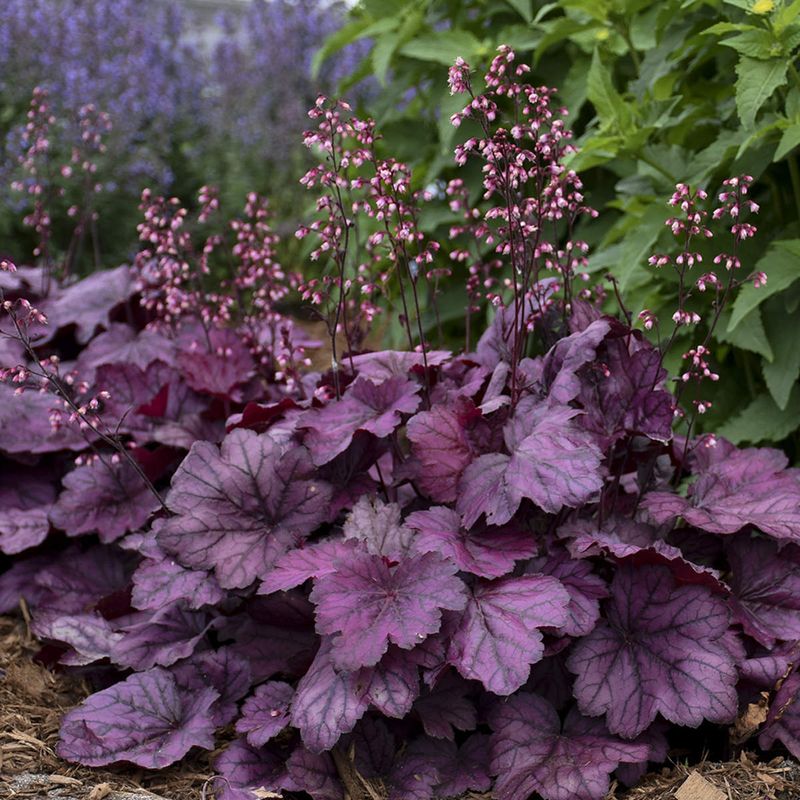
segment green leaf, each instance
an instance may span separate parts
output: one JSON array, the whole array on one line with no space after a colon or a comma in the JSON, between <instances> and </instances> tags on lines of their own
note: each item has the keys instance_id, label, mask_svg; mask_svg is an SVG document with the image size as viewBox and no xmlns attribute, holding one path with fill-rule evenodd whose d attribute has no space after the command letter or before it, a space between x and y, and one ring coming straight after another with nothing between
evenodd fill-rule
<instances>
[{"instance_id":1,"label":"green leaf","mask_svg":"<svg viewBox=\"0 0 800 800\"><path fill-rule=\"evenodd\" d=\"M748 443L755 444L763 441L780 442L793 432L800 424L800 386L795 385L785 406L782 410L768 393L761 394L741 412L728 420L719 427L718 433L736 444Z\"/></svg>"},{"instance_id":2,"label":"green leaf","mask_svg":"<svg viewBox=\"0 0 800 800\"><path fill-rule=\"evenodd\" d=\"M757 308L749 314L731 331L726 329L726 325L728 314L722 315L714 334L718 341L759 354L770 363L774 359L774 354L765 330L760 309Z\"/></svg>"},{"instance_id":3,"label":"green leaf","mask_svg":"<svg viewBox=\"0 0 800 800\"><path fill-rule=\"evenodd\" d=\"M774 16L773 22L773 26L778 34L779 34L796 20L800 14L800 0L795 0L792 2L782 6Z\"/></svg>"},{"instance_id":4,"label":"green leaf","mask_svg":"<svg viewBox=\"0 0 800 800\"><path fill-rule=\"evenodd\" d=\"M372 61L375 74L378 80L382 85L386 85L386 78L391 60L400 42L400 35L397 31L383 36L378 39L372 51Z\"/></svg>"},{"instance_id":5,"label":"green leaf","mask_svg":"<svg viewBox=\"0 0 800 800\"><path fill-rule=\"evenodd\" d=\"M531 22L533 18L531 7L531 0L506 0L510 6L518 12L526 22Z\"/></svg>"},{"instance_id":6,"label":"green leaf","mask_svg":"<svg viewBox=\"0 0 800 800\"><path fill-rule=\"evenodd\" d=\"M630 121L630 113L623 99L614 87L610 73L601 60L599 51L595 49L587 78L587 98L594 106L602 125L614 124L619 128L627 125Z\"/></svg>"},{"instance_id":7,"label":"green leaf","mask_svg":"<svg viewBox=\"0 0 800 800\"><path fill-rule=\"evenodd\" d=\"M360 37L363 32L369 27L372 21L368 18L363 18L349 23L333 33L327 38L321 48L314 53L311 66L312 77L317 79L322 65L326 59ZM392 17L392 22L396 25L396 20Z\"/></svg>"},{"instance_id":8,"label":"green leaf","mask_svg":"<svg viewBox=\"0 0 800 800\"><path fill-rule=\"evenodd\" d=\"M787 407L792 390L800 377L800 347L798 341L796 325L790 315L786 313L778 306L771 305L765 317L768 334L774 353L774 358L771 363L762 362L762 372L768 389L778 407L783 410Z\"/></svg>"},{"instance_id":9,"label":"green leaf","mask_svg":"<svg viewBox=\"0 0 800 800\"><path fill-rule=\"evenodd\" d=\"M800 276L800 239L773 242L764 257L760 259L756 265L756 269L766 272L768 279L767 285L757 289L750 283L742 287L734 303L728 331L733 331L748 314L768 298L793 284Z\"/></svg>"},{"instance_id":10,"label":"green leaf","mask_svg":"<svg viewBox=\"0 0 800 800\"><path fill-rule=\"evenodd\" d=\"M456 29L418 36L403 46L400 51L402 55L424 61L430 61L450 67L459 56L467 60L481 50L481 43L471 32Z\"/></svg>"},{"instance_id":11,"label":"green leaf","mask_svg":"<svg viewBox=\"0 0 800 800\"><path fill-rule=\"evenodd\" d=\"M739 23L719 22L705 29L701 33L701 35L718 35L735 32L746 31L761 30L753 25Z\"/></svg>"},{"instance_id":12,"label":"green leaf","mask_svg":"<svg viewBox=\"0 0 800 800\"><path fill-rule=\"evenodd\" d=\"M785 107L786 115L791 118L800 117L800 90L794 87L788 90L785 103Z\"/></svg>"},{"instance_id":13,"label":"green leaf","mask_svg":"<svg viewBox=\"0 0 800 800\"><path fill-rule=\"evenodd\" d=\"M800 123L795 122L785 129L774 155L773 161L778 161L782 159L796 147L800 144Z\"/></svg>"},{"instance_id":14,"label":"green leaf","mask_svg":"<svg viewBox=\"0 0 800 800\"><path fill-rule=\"evenodd\" d=\"M769 59L780 55L781 48L769 31L762 29L747 31L720 42L721 45L732 48L742 55L761 60Z\"/></svg>"},{"instance_id":15,"label":"green leaf","mask_svg":"<svg viewBox=\"0 0 800 800\"><path fill-rule=\"evenodd\" d=\"M788 63L784 58L771 59L766 61L742 56L737 65L736 102L738 114L745 127L752 128L757 114L760 109L778 87L785 84Z\"/></svg>"}]
</instances>

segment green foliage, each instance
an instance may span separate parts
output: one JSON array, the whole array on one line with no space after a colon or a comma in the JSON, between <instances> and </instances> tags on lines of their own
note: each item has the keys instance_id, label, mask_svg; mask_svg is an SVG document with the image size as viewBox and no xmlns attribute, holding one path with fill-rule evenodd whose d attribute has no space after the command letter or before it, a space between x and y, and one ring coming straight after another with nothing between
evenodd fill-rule
<instances>
[{"instance_id":1,"label":"green foliage","mask_svg":"<svg viewBox=\"0 0 800 800\"><path fill-rule=\"evenodd\" d=\"M477 67L483 66L500 43L510 44L533 67L531 82L558 87L581 150L570 163L585 179L587 200L602 213L599 220L578 233L593 246L589 269L597 281L609 272L615 276L632 313L648 307L667 323L675 306L678 284L670 270L655 271L646 264L649 253L670 249L665 200L679 181L716 191L727 176L747 172L755 177L754 196L761 206L758 237L742 252L742 274L762 268L770 279L764 289L745 288L717 327L712 345L722 378L705 424L712 428L720 425L738 441L781 441L800 426L800 349L794 341L800 296L800 204L800 77L794 63L800 53L800 0L561 0L362 0L352 11L350 27L336 35L336 47L367 35L374 42L370 61L386 87L370 108L385 134L387 150L398 149L410 160L421 187L450 177L453 146L470 134L449 124L448 117L463 105L463 98L449 96L445 67L459 55ZM717 252L730 248L723 229L702 251L707 266ZM757 434L744 428L755 411L774 420ZM431 214L428 231L447 238L447 217ZM677 338L676 349L681 352L705 334ZM481 176L475 171L470 187L476 197Z\"/></svg>"}]
</instances>

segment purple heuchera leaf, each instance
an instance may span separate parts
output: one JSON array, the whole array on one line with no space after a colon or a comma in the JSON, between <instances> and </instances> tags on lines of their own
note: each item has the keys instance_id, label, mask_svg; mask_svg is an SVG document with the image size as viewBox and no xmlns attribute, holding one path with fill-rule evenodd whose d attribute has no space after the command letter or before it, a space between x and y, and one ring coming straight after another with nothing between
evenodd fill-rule
<instances>
[{"instance_id":1,"label":"purple heuchera leaf","mask_svg":"<svg viewBox=\"0 0 800 800\"><path fill-rule=\"evenodd\" d=\"M284 784L284 788L291 791L305 792L311 796L312 800L343 800L344 794L333 759L328 753L315 754L300 745L292 753L286 763L288 778Z\"/></svg>"},{"instance_id":2,"label":"purple heuchera leaf","mask_svg":"<svg viewBox=\"0 0 800 800\"><path fill-rule=\"evenodd\" d=\"M189 328L179 333L178 342L177 363L188 385L194 390L220 397L240 401L244 398L242 393L234 388L246 382L253 376L255 364L243 338L234 330L226 328L212 328L206 333L198 326Z\"/></svg>"},{"instance_id":3,"label":"purple heuchera leaf","mask_svg":"<svg viewBox=\"0 0 800 800\"><path fill-rule=\"evenodd\" d=\"M591 633L576 643L567 663L575 676L575 694L582 712L591 715L606 714L608 729L630 739L644 731L660 712L668 721L696 728L705 719L720 723L731 723L737 711L736 661L728 635L730 616L724 601L700 586L677 586L668 568L657 566L633 567L621 564L612 583L612 597L606 607L605 617Z\"/></svg>"},{"instance_id":4,"label":"purple heuchera leaf","mask_svg":"<svg viewBox=\"0 0 800 800\"><path fill-rule=\"evenodd\" d=\"M407 715L419 694L419 667L421 659L418 652L403 650L393 645L376 666L363 668L355 674L359 685L365 687L365 696L371 706L387 716L400 719Z\"/></svg>"},{"instance_id":5,"label":"purple heuchera leaf","mask_svg":"<svg viewBox=\"0 0 800 800\"><path fill-rule=\"evenodd\" d=\"M47 536L50 527L48 513L57 493L52 481L48 479L47 473L15 467L16 468L0 470L0 551L8 555L14 555L41 544Z\"/></svg>"},{"instance_id":6,"label":"purple heuchera leaf","mask_svg":"<svg viewBox=\"0 0 800 800\"><path fill-rule=\"evenodd\" d=\"M447 351L427 351L424 358L422 353L416 352L383 350L383 351L361 354L353 357L353 366L358 374L378 383L397 377L406 378L414 368L422 368L427 361L429 367L440 366L450 359L451 353Z\"/></svg>"},{"instance_id":7,"label":"purple heuchera leaf","mask_svg":"<svg viewBox=\"0 0 800 800\"><path fill-rule=\"evenodd\" d=\"M367 552L377 555L398 558L407 554L414 536L413 531L404 525L401 518L401 509L397 503L387 503L377 497L362 496L355 504L344 525L343 530L345 540L356 540L362 542Z\"/></svg>"},{"instance_id":8,"label":"purple heuchera leaf","mask_svg":"<svg viewBox=\"0 0 800 800\"><path fill-rule=\"evenodd\" d=\"M131 600L133 607L142 610L154 610L181 601L190 609L196 609L206 605L214 605L221 602L226 597L214 575L207 572L187 569L163 554L161 557L144 559L134 573Z\"/></svg>"},{"instance_id":9,"label":"purple heuchera leaf","mask_svg":"<svg viewBox=\"0 0 800 800\"><path fill-rule=\"evenodd\" d=\"M288 683L273 681L258 686L254 694L243 703L241 715L236 724L236 731L241 734L245 734L249 744L254 747L260 747L279 733L290 724L291 718L289 711L294 694L294 690Z\"/></svg>"},{"instance_id":10,"label":"purple heuchera leaf","mask_svg":"<svg viewBox=\"0 0 800 800\"><path fill-rule=\"evenodd\" d=\"M299 427L308 429L304 441L311 452L315 465L324 465L348 448L357 430L370 433L379 438L387 437L400 425L402 413L411 414L416 410L420 402L419 394L420 384L402 377L392 377L378 384L360 376L348 389L340 401L330 401L326 406L306 412L300 420Z\"/></svg>"},{"instance_id":11,"label":"purple heuchera leaf","mask_svg":"<svg viewBox=\"0 0 800 800\"><path fill-rule=\"evenodd\" d=\"M491 771L496 777L493 795L498 800L525 800L535 792L547 800L602 800L608 791L611 774L620 763L633 763L648 759L649 751L646 745L623 741L611 735L605 730L601 721L584 718L573 707L562 725L557 712L544 698L528 693L520 693L495 708L489 720L493 733L491 739Z\"/></svg>"},{"instance_id":12,"label":"purple heuchera leaf","mask_svg":"<svg viewBox=\"0 0 800 800\"><path fill-rule=\"evenodd\" d=\"M115 633L110 623L96 612L73 614L50 613L36 614L32 629L37 637L69 645L71 650L61 657L60 663L72 666L86 665L110 656L114 646L121 638L120 633Z\"/></svg>"},{"instance_id":13,"label":"purple heuchera leaf","mask_svg":"<svg viewBox=\"0 0 800 800\"><path fill-rule=\"evenodd\" d=\"M464 584L455 575L457 567L436 554L429 553L405 559L394 567L382 557L366 553L356 553L347 561L339 564L336 572L319 578L311 594L311 600L316 606L317 631L323 634L338 634L333 638L332 658L339 669L353 669L377 664L392 642L405 649L411 649L439 630L442 610L461 610L466 602Z\"/></svg>"},{"instance_id":14,"label":"purple heuchera leaf","mask_svg":"<svg viewBox=\"0 0 800 800\"><path fill-rule=\"evenodd\" d=\"M217 650L208 650L197 653L173 666L171 670L180 687L193 691L199 691L207 687L215 689L219 695L212 708L212 719L216 727L227 725L238 715L238 701L247 694L251 687L252 679L249 664L245 659L235 653L231 647L223 647Z\"/></svg>"},{"instance_id":15,"label":"purple heuchera leaf","mask_svg":"<svg viewBox=\"0 0 800 800\"><path fill-rule=\"evenodd\" d=\"M115 307L128 300L134 292L134 288L129 267L124 265L114 269L96 272L61 291L53 302L48 305L47 314L50 327L54 331L72 325L76 326L76 338L80 344L85 344L92 338L98 327L108 328L110 324L110 314Z\"/></svg>"},{"instance_id":16,"label":"purple heuchera leaf","mask_svg":"<svg viewBox=\"0 0 800 800\"><path fill-rule=\"evenodd\" d=\"M558 580L547 576L525 576L517 578L510 577L492 581L478 581L471 588L469 600L457 623L448 647L448 660L465 678L480 680L487 690L502 696L511 694L522 686L528 678L530 666L540 660L544 650L540 628L545 627L559 627L567 621L570 596Z\"/></svg>"},{"instance_id":17,"label":"purple heuchera leaf","mask_svg":"<svg viewBox=\"0 0 800 800\"><path fill-rule=\"evenodd\" d=\"M394 759L396 747L395 738L384 720L377 717L365 716L357 725L353 732L348 738L348 745L352 747L354 752L353 759L354 764L359 773L364 777L372 779L384 776L390 771Z\"/></svg>"},{"instance_id":18,"label":"purple heuchera leaf","mask_svg":"<svg viewBox=\"0 0 800 800\"><path fill-rule=\"evenodd\" d=\"M171 340L157 332L146 329L138 332L127 324L112 323L107 330L91 340L85 349L81 351L77 364L78 373L85 379L98 367L109 364L130 364L144 371L152 362L159 361L174 365L174 346Z\"/></svg>"},{"instance_id":19,"label":"purple heuchera leaf","mask_svg":"<svg viewBox=\"0 0 800 800\"><path fill-rule=\"evenodd\" d=\"M295 548L279 558L269 573L262 581L258 590L258 594L269 594L295 588L311 578L319 577L335 572L339 561L350 557L357 547L356 542L339 539L325 539L319 542Z\"/></svg>"},{"instance_id":20,"label":"purple heuchera leaf","mask_svg":"<svg viewBox=\"0 0 800 800\"><path fill-rule=\"evenodd\" d=\"M719 455L701 460L697 479L689 488L687 498L665 492L652 492L644 497L643 506L657 523L665 523L680 515L691 525L713 533L729 534L736 532L746 525L754 525L762 531L779 539L800 540L800 471L785 469L789 459L780 451L763 448L738 450L722 440L713 449L719 449Z\"/></svg>"},{"instance_id":21,"label":"purple heuchera leaf","mask_svg":"<svg viewBox=\"0 0 800 800\"><path fill-rule=\"evenodd\" d=\"M455 739L455 729L466 731L473 730L477 724L477 714L475 705L468 696L471 691L470 685L458 675L449 673L438 682L436 686L425 693L414 703L414 709L420 717L426 734L432 738Z\"/></svg>"},{"instance_id":22,"label":"purple heuchera leaf","mask_svg":"<svg viewBox=\"0 0 800 800\"><path fill-rule=\"evenodd\" d=\"M772 748L776 740L781 742L795 758L800 758L800 674L795 670L782 684L776 693L771 705L767 720L758 740L759 746L765 750Z\"/></svg>"},{"instance_id":23,"label":"purple heuchera leaf","mask_svg":"<svg viewBox=\"0 0 800 800\"><path fill-rule=\"evenodd\" d=\"M153 612L139 612L132 615L126 623L117 628L123 635L113 648L111 658L116 664L144 671L154 666L168 666L192 654L205 635L209 627L209 618L205 612L188 610L183 604L176 603Z\"/></svg>"},{"instance_id":24,"label":"purple heuchera leaf","mask_svg":"<svg viewBox=\"0 0 800 800\"><path fill-rule=\"evenodd\" d=\"M567 609L567 620L563 626L555 626L558 633L575 637L584 636L592 631L600 615L599 601L609 595L604 580L592 572L592 567L588 562L572 560L564 550L551 548L550 555L531 560L526 569L527 573L548 575L558 579L569 595L570 600Z\"/></svg>"},{"instance_id":25,"label":"purple heuchera leaf","mask_svg":"<svg viewBox=\"0 0 800 800\"><path fill-rule=\"evenodd\" d=\"M512 524L505 527L496 527L478 524L469 529L462 528L459 513L444 506L436 506L426 511L414 512L406 518L406 524L417 531L412 547L418 552L438 552L454 561L460 570L487 578L500 577L512 571L517 561L533 556L537 549L537 543L532 534Z\"/></svg>"},{"instance_id":26,"label":"purple heuchera leaf","mask_svg":"<svg viewBox=\"0 0 800 800\"><path fill-rule=\"evenodd\" d=\"M407 435L412 444L412 451L421 464L417 480L421 490L436 502L450 502L456 500L458 483L463 471L471 462L475 455L465 427L457 414L448 408L436 405L429 411L420 412L410 419L407 428Z\"/></svg>"},{"instance_id":27,"label":"purple heuchera leaf","mask_svg":"<svg viewBox=\"0 0 800 800\"><path fill-rule=\"evenodd\" d=\"M305 449L297 447L286 452L266 434L260 435L242 428L231 431L220 448L206 442L195 443L173 478L166 504L177 516L167 521L158 534L159 544L186 566L198 569L214 569L220 585L226 588L241 588L266 575L278 557L284 553L297 537L303 538L325 519L330 493L328 484L314 478L312 465Z\"/></svg>"},{"instance_id":28,"label":"purple heuchera leaf","mask_svg":"<svg viewBox=\"0 0 800 800\"><path fill-rule=\"evenodd\" d=\"M98 533L102 542L109 543L142 526L153 512L160 507L159 501L126 459L114 465L101 458L90 464L76 468L63 478L64 489L50 513L50 519L54 526L64 530L70 537L93 532Z\"/></svg>"},{"instance_id":29,"label":"purple heuchera leaf","mask_svg":"<svg viewBox=\"0 0 800 800\"><path fill-rule=\"evenodd\" d=\"M160 769L181 759L195 746L211 750L213 745L214 726L209 713L218 693L210 688L195 692L181 691L172 675L164 669L155 668L131 676L124 681L92 695L63 717L60 733L59 756L69 761L95 767L121 762L131 762L147 769Z\"/></svg>"},{"instance_id":30,"label":"purple heuchera leaf","mask_svg":"<svg viewBox=\"0 0 800 800\"><path fill-rule=\"evenodd\" d=\"M271 792L279 792L287 781L286 760L283 754L268 747L254 748L246 742L244 738L239 738L230 744L214 761L214 769L220 776L214 782L215 796L222 800L258 800L254 790L260 789Z\"/></svg>"},{"instance_id":31,"label":"purple heuchera leaf","mask_svg":"<svg viewBox=\"0 0 800 800\"><path fill-rule=\"evenodd\" d=\"M771 648L777 640L800 640L800 550L792 544L779 551L775 543L744 534L736 537L727 549L727 553L732 572L731 585L733 595L730 602L734 620L742 625L745 632L765 647Z\"/></svg>"},{"instance_id":32,"label":"purple heuchera leaf","mask_svg":"<svg viewBox=\"0 0 800 800\"><path fill-rule=\"evenodd\" d=\"M28 509L13 508L9 510L5 508L0 509L0 552L10 555L14 555L39 545L46 539L50 528L49 515L49 507Z\"/></svg>"},{"instance_id":33,"label":"purple heuchera leaf","mask_svg":"<svg viewBox=\"0 0 800 800\"><path fill-rule=\"evenodd\" d=\"M490 524L506 524L516 512L523 498L528 498L547 513L555 513L565 506L578 508L602 488L600 464L602 454L593 442L590 435L576 426L573 419L579 411L571 408L519 404L516 415L505 428L506 444L511 454L493 453L480 456L463 473L456 507L466 527L471 527L483 512Z\"/></svg>"},{"instance_id":34,"label":"purple heuchera leaf","mask_svg":"<svg viewBox=\"0 0 800 800\"><path fill-rule=\"evenodd\" d=\"M305 746L313 752L319 753L332 749L343 733L349 733L367 710L368 700L354 673L336 672L331 657L331 644L329 640L324 640L312 664L297 686L291 709L292 725L299 729Z\"/></svg>"}]
</instances>

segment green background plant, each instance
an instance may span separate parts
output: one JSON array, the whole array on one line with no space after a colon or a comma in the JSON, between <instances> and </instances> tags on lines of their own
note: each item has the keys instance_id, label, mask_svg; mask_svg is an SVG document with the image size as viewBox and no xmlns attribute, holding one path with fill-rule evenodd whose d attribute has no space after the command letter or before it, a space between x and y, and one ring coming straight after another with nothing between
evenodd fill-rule
<instances>
[{"instance_id":1,"label":"green background plant","mask_svg":"<svg viewBox=\"0 0 800 800\"><path fill-rule=\"evenodd\" d=\"M547 4L536 0L363 0L354 8L348 25L329 39L315 63L323 71L326 58L352 40L371 39L372 49L352 75L352 82L372 71L384 86L369 107L385 137L385 148L410 161L421 186L449 177L454 144L466 134L450 126L449 116L463 105L463 98L449 96L445 70L459 54L480 71L501 42L512 45L533 67L531 81L557 87L581 150L571 163L585 179L588 200L602 215L579 233L592 245L591 272L598 276L614 274L633 313L649 307L667 322L676 305L677 280L669 270L648 267L647 256L673 246L664 222L672 210L665 203L678 181L704 186L712 193L728 175L746 173L755 176L754 197L761 205L758 236L743 250L743 274L757 268L769 274L768 286L759 290L746 287L716 329L713 353L722 377L705 423L738 443L781 442L797 453L800 442L800 344L797 340L800 299L800 76L795 64L800 46L800 1L758 0L564 0ZM448 212L435 210L425 219L428 229L446 239ZM715 252L729 249L729 238L720 235L703 246L706 270ZM673 365L701 333L678 339L670 357ZM445 297L442 304L460 314L460 304ZM477 197L480 177L476 170L471 187ZM462 283L453 281L452 294L463 291Z\"/></svg>"}]
</instances>

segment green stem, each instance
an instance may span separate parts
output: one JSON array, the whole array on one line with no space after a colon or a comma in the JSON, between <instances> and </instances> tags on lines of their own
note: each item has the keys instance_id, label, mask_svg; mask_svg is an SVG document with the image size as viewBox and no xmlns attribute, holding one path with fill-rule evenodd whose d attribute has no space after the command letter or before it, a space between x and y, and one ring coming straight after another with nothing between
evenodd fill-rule
<instances>
[{"instance_id":1,"label":"green stem","mask_svg":"<svg viewBox=\"0 0 800 800\"><path fill-rule=\"evenodd\" d=\"M788 163L793 193L799 221L800 219L800 169L798 169L798 164L796 155L791 155L787 159Z\"/></svg>"}]
</instances>

